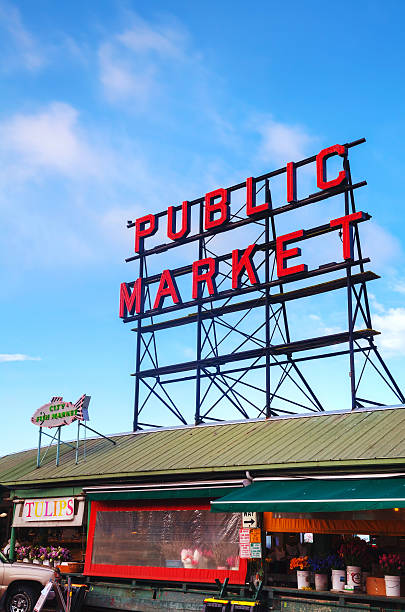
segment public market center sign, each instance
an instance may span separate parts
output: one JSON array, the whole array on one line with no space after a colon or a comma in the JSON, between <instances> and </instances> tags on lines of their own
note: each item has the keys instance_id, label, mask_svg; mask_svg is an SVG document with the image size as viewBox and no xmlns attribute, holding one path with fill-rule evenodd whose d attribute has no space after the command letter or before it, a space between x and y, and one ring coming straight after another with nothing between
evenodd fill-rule
<instances>
[{"instance_id":1,"label":"public market center sign","mask_svg":"<svg viewBox=\"0 0 405 612\"><path fill-rule=\"evenodd\" d=\"M185 201L179 206L170 206L162 213L145 215L135 221L135 256L128 260L136 259L152 252L163 252L172 247L198 239L199 234L191 235L191 205L203 201L202 230L203 235L211 235L272 214L283 213L297 205L297 186L296 169L307 162L288 162L286 167L273 173L286 172L286 197L288 204L275 210L269 201L256 203L256 185L259 178L249 177L240 185L245 188L245 219L232 223L230 216L231 188L220 188L207 193L202 198L192 202ZM215 299L228 298L230 293L241 293L241 276L247 277L252 291L261 287L254 259L259 246L251 243L244 250L234 249L231 254L231 291L218 291L216 281L219 271L220 258L208 257L200 258L189 266L191 274L189 296L180 295L176 282L176 275L171 269L166 269L156 276L156 289L150 310L144 310L145 279L141 276L131 283L122 283L120 289L119 316L126 322L203 303ZM319 193L337 190L347 183L347 174L344 162L348 153L348 146L337 144L320 151L316 156L316 176ZM292 245L313 236L313 232L301 229L277 237L275 242L277 277L281 279L294 277L305 278L309 267L303 262L290 266L290 260L301 256L301 249ZM370 215L360 210L329 221L326 227L319 228L322 232L339 231L342 236L342 259L346 261L353 259L353 228L357 223L370 219ZM145 241L157 233L159 223L166 217L166 234L170 242L159 245L148 251L144 245ZM337 176L327 177L327 160L333 156L339 156L342 160L342 169L337 171ZM209 295L203 299L202 290L205 286Z\"/></svg>"}]
</instances>

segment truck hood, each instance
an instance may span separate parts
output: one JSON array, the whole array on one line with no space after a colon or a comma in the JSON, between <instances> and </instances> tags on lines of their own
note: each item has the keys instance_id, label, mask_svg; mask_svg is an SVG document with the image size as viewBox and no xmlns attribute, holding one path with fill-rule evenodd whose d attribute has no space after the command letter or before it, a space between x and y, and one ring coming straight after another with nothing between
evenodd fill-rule
<instances>
[{"instance_id":1,"label":"truck hood","mask_svg":"<svg viewBox=\"0 0 405 612\"><path fill-rule=\"evenodd\" d=\"M44 566L39 564L25 563L14 562L10 564L8 564L8 567L12 567L12 568L17 571L21 571L19 570L25 571L24 568L26 568L26 570L35 571L52 574L54 573L54 568L49 566Z\"/></svg>"}]
</instances>

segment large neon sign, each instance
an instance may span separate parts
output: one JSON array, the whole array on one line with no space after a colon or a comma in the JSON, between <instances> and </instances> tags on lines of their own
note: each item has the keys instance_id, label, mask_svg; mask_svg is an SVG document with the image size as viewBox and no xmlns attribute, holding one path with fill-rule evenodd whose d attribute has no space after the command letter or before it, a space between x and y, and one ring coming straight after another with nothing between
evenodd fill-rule
<instances>
[{"instance_id":1,"label":"large neon sign","mask_svg":"<svg viewBox=\"0 0 405 612\"><path fill-rule=\"evenodd\" d=\"M136 353L134 429L154 423L140 421L140 414L147 411L149 402L158 400L179 422L185 424L191 421L174 400L166 385L187 381L195 382L194 423L221 420L222 414L214 416L217 405L223 400L227 400L241 417L251 418L251 409L259 418L299 410L323 411L324 407L300 369L299 361L349 354L351 409L367 405L368 400L360 397L358 387L365 368L356 379L355 354L362 355L370 364L373 356L377 359L383 377L396 398L405 403L405 399L373 342L378 332L372 328L366 283L379 277L364 267L370 260L363 256L360 244L359 224L372 218L367 212L356 210L354 191L366 185L366 181L352 182L349 158L350 149L366 141L362 139L350 143L333 145L306 159L288 162L285 166L226 188L211 190L195 200L186 200L155 214L149 213L126 224L133 232L134 252L126 261L139 263L139 273L134 281L120 283L119 316L126 323L134 321L137 334ZM289 301L339 290L347 289L347 330L303 339L293 339L288 321L286 305ZM175 357L175 363L162 364L156 334L162 331L191 324L196 324L196 344L194 357L187 362ZM277 232L276 220L286 213L335 197L342 197L341 214L327 216L323 224L312 227L297 227L287 232ZM341 238L339 260L311 267L304 246L305 241L336 234ZM213 253L212 240L220 240L222 233L246 227L258 228L259 235L254 239L247 233L228 252ZM196 259L185 265L169 268L166 255L176 248L194 244L197 248ZM263 323L258 330L239 327L247 312L264 307ZM293 377L309 406L280 393L281 385ZM311 168L316 192L301 196L300 173L304 166ZM284 179L282 201L275 206L272 200L272 181ZM163 254L164 261L159 273L148 274L149 257ZM262 367L265 373L264 385L246 381L246 375ZM250 388L265 394L265 402L260 406L249 398ZM282 375L272 391L270 371L274 367L281 368ZM235 348L227 349L229 334L237 332L242 341ZM239 321L225 321L226 317L239 312L244 313ZM225 337L218 339L217 324L226 329ZM207 399L210 388L215 388L219 398ZM273 407L281 400L287 404L287 410ZM312 282L323 275L329 275L326 282ZM347 349L331 350L334 346L347 343ZM320 349L328 349L323 354L313 355ZM184 315L174 318L177 311L184 311Z\"/></svg>"},{"instance_id":2,"label":"large neon sign","mask_svg":"<svg viewBox=\"0 0 405 612\"><path fill-rule=\"evenodd\" d=\"M210 231L224 230L230 224L230 189L220 188L205 194L203 207L204 223L204 233L208 235ZM307 239L308 231L300 230L276 237L277 274L279 278L307 272L307 265L303 263L289 266L289 260L301 256L301 249L291 243ZM216 280L218 273L218 260L212 257L206 257L192 262L191 273L191 300L201 300L203 284L205 285L209 296L217 295ZM246 273L251 285L258 285L259 281L254 262L254 254L257 248L257 244L251 244L243 250L235 249L231 252L232 278L232 290L240 289L240 277ZM334 155L347 156L347 146L334 145L319 152L316 158L317 187L323 191L337 188L346 182L346 169L341 169L336 177L327 180L327 159ZM143 312L143 301L144 293L143 278L139 277L135 282L121 284L119 316L126 320L136 314ZM173 272L168 268L161 272L153 305L150 311L160 311L164 306L166 298L170 298L171 304L180 308L183 303ZM168 239L174 244L184 242L190 234L190 202L184 201L181 206L181 216L180 229L177 229L176 208L170 205L166 212L166 231ZM330 229L341 229L343 236L343 260L353 259L353 226L357 223L371 218L368 214L358 211L330 221L329 225ZM135 252L139 254L144 253L146 239L155 235L158 229L159 215L148 214L135 220ZM246 220L271 213L270 202L256 203L256 179L250 176L246 181L246 205L245 210ZM286 167L286 184L287 202L296 204L296 165L290 161ZM155 251L165 246L161 244Z\"/></svg>"}]
</instances>

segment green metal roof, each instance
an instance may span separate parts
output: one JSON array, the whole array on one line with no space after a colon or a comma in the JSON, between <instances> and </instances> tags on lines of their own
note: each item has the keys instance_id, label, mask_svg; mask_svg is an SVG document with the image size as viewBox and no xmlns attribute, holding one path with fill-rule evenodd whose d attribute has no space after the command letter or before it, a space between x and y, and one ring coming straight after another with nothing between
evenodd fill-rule
<instances>
[{"instance_id":1,"label":"green metal roof","mask_svg":"<svg viewBox=\"0 0 405 612\"><path fill-rule=\"evenodd\" d=\"M148 478L160 475L185 475L215 473L250 470L280 470L354 467L405 465L405 409L401 407L338 413L320 413L315 415L215 425L166 429L113 436L116 445L102 438L88 439L86 443L86 461L81 458L77 466L73 449L62 445L60 466L55 465L55 448L50 449L42 466L36 469L36 449L13 454L0 458L0 483L7 486L40 485L67 482L86 482L104 479L139 477Z\"/></svg>"}]
</instances>

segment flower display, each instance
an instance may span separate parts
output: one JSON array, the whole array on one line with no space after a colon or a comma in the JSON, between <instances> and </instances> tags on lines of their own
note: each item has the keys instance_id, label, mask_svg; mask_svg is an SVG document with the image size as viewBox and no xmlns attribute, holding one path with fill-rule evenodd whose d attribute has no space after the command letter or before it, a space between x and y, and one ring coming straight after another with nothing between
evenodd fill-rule
<instances>
[{"instance_id":1,"label":"flower display","mask_svg":"<svg viewBox=\"0 0 405 612\"><path fill-rule=\"evenodd\" d=\"M335 553L328 555L327 559L328 559L330 566L331 570L342 570L346 567L342 558L339 554Z\"/></svg>"},{"instance_id":2,"label":"flower display","mask_svg":"<svg viewBox=\"0 0 405 612\"><path fill-rule=\"evenodd\" d=\"M363 540L357 536L344 540L337 552L344 562L346 566L354 566L367 567L370 565L372 558L372 551L369 545Z\"/></svg>"},{"instance_id":3,"label":"flower display","mask_svg":"<svg viewBox=\"0 0 405 612\"><path fill-rule=\"evenodd\" d=\"M184 568L192 568L197 567L201 556L201 554L196 548L194 551L191 549L183 549L181 552L181 560L183 563Z\"/></svg>"},{"instance_id":4,"label":"flower display","mask_svg":"<svg viewBox=\"0 0 405 612\"><path fill-rule=\"evenodd\" d=\"M383 554L379 556L379 565L380 567L386 575L400 575L404 572L405 568L405 563L402 558L397 554L392 553L388 554Z\"/></svg>"},{"instance_id":5,"label":"flower display","mask_svg":"<svg viewBox=\"0 0 405 612\"><path fill-rule=\"evenodd\" d=\"M308 559L309 565L312 572L319 574L326 574L330 571L331 567L331 563L330 556L326 557L313 557Z\"/></svg>"},{"instance_id":6,"label":"flower display","mask_svg":"<svg viewBox=\"0 0 405 612\"><path fill-rule=\"evenodd\" d=\"M67 562L72 558L69 549L60 546L56 547L52 546L47 546L29 545L27 546L20 546L16 548L16 558L19 560L29 559L31 561L40 561Z\"/></svg>"},{"instance_id":7,"label":"flower display","mask_svg":"<svg viewBox=\"0 0 405 612\"><path fill-rule=\"evenodd\" d=\"M303 556L299 557L295 557L291 559L290 564L290 570L307 570L310 568L308 556Z\"/></svg>"}]
</instances>

